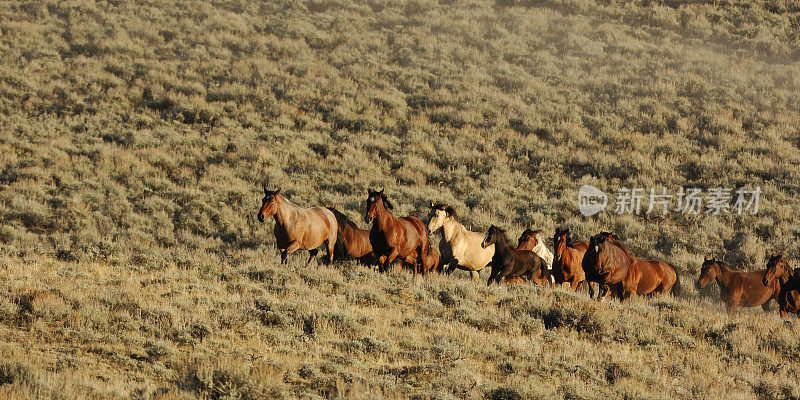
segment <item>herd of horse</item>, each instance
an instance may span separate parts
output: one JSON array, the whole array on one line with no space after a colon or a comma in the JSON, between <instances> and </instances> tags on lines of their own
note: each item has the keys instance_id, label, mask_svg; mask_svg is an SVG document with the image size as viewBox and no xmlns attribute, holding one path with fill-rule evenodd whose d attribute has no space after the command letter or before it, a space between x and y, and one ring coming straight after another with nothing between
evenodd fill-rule
<instances>
[{"instance_id":1,"label":"herd of horse","mask_svg":"<svg viewBox=\"0 0 800 400\"><path fill-rule=\"evenodd\" d=\"M369 189L364 220L371 228L361 229L344 214L332 207L301 208L280 195L280 189L270 190L264 187L264 195L258 215L259 222L274 216L274 233L282 264L286 264L288 255L300 249L309 250L308 263L314 259L322 245L326 245L328 263L338 259L351 258L384 272L398 259L416 275L435 271L448 274L457 269L469 272L474 280L480 280L479 272L488 266L491 270L487 284L522 284L528 282L541 286L566 285L576 291L587 285L590 298L604 299L610 295L623 301L635 296L671 293L677 297L680 293L680 276L672 265L660 260L642 260L635 256L621 239L609 232L601 232L591 237L589 241L573 241L571 228L557 227L553 237L553 253L538 237L542 230L525 230L515 246L503 229L493 225L484 233L472 232L459 222L454 208L445 204L432 204L427 227L417 216L397 217L392 212L393 206L383 191ZM768 312L770 300L777 300L781 317L800 312L800 268L793 270L781 254L771 256L766 269L751 271L732 270L715 258L705 259L696 286L701 289L713 280L719 285L721 297L730 313L736 313L739 307L761 307ZM430 245L430 235L440 230L443 234L438 249Z\"/></svg>"}]
</instances>

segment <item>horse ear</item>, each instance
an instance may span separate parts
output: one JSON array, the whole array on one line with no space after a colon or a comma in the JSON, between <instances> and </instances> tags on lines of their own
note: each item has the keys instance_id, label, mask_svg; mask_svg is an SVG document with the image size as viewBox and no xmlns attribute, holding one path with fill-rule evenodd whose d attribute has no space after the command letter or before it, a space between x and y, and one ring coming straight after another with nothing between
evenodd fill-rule
<instances>
[{"instance_id":1,"label":"horse ear","mask_svg":"<svg viewBox=\"0 0 800 400\"><path fill-rule=\"evenodd\" d=\"M267 194L268 196L269 192L267 188L266 183L263 183L262 186L263 190L266 196Z\"/></svg>"},{"instance_id":2,"label":"horse ear","mask_svg":"<svg viewBox=\"0 0 800 400\"><path fill-rule=\"evenodd\" d=\"M281 188L278 188L275 192L274 194L276 195L280 194L281 190Z\"/></svg>"},{"instance_id":3,"label":"horse ear","mask_svg":"<svg viewBox=\"0 0 800 400\"><path fill-rule=\"evenodd\" d=\"M383 195L384 191L385 188L382 188L378 193L379 195Z\"/></svg>"}]
</instances>

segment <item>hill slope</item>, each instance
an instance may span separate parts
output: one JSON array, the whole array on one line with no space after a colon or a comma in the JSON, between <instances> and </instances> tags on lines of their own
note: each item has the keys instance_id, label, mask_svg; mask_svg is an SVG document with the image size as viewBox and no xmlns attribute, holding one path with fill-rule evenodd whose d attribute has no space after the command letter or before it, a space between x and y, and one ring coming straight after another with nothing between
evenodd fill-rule
<instances>
[{"instance_id":1,"label":"hill slope","mask_svg":"<svg viewBox=\"0 0 800 400\"><path fill-rule=\"evenodd\" d=\"M383 277L348 265L277 268L270 226L254 220L263 181L298 203L333 205L355 217L362 212L367 187L385 187L401 214L427 215L429 201L449 202L475 231L496 223L517 234L526 226L552 230L568 222L582 239L600 229L615 231L641 257L669 259L692 282L704 254L719 254L749 269L763 265L765 251L781 251L797 259L800 140L800 9L791 1L640 1L354 2L346 1L262 2L237 1L171 2L6 2L0 6L0 251L3 260L2 351L9 361L0 367L0 390L56 396L219 395L224 393L328 395L345 386L356 388L349 396L515 396L495 389L513 388L523 395L668 397L797 396L796 332L774 318L748 314L729 325L713 304L667 300L644 301L622 307L590 304L569 294L532 288L484 289L455 276L412 283L401 273ZM586 220L577 214L576 193L586 183L612 194L619 188L759 187L764 191L758 215L637 217L607 213ZM178 383L179 394L157 390Z\"/></svg>"}]
</instances>

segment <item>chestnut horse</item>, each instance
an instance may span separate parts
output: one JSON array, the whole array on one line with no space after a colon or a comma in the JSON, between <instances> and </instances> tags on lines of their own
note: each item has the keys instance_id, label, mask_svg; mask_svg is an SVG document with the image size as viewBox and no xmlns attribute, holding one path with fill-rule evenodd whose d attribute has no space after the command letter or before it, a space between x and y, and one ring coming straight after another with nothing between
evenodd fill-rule
<instances>
[{"instance_id":1,"label":"chestnut horse","mask_svg":"<svg viewBox=\"0 0 800 400\"><path fill-rule=\"evenodd\" d=\"M752 307L761 306L764 311L768 313L770 300L777 299L780 291L780 284L776 280L765 286L762 281L767 270L746 271L737 271L729 269L723 262L712 259L705 259L701 269L701 273L696 283L696 288L701 289L714 279L720 287L720 295L730 314L736 313L738 307Z\"/></svg>"},{"instance_id":2,"label":"chestnut horse","mask_svg":"<svg viewBox=\"0 0 800 400\"><path fill-rule=\"evenodd\" d=\"M441 255L441 263L447 273L451 272L456 268L468 271L474 280L479 280L479 273L491 260L494 253L494 245L483 249L480 244L484 234L470 231L463 225L456 220L456 212L451 206L444 204L432 204L428 229L431 234L442 228L442 238L439 244L439 248Z\"/></svg>"},{"instance_id":3,"label":"chestnut horse","mask_svg":"<svg viewBox=\"0 0 800 400\"><path fill-rule=\"evenodd\" d=\"M545 267L536 272L531 280L538 285L543 286L549 286L551 283L551 269L547 264L547 258L541 253L541 249L544 248L543 244L538 240L537 236L542 230L536 230L526 229L521 235L518 240L517 249L531 251L540 256L545 262ZM546 254L550 254L548 250Z\"/></svg>"},{"instance_id":4,"label":"chestnut horse","mask_svg":"<svg viewBox=\"0 0 800 400\"><path fill-rule=\"evenodd\" d=\"M782 254L771 256L762 280L763 286L768 286L772 284L777 280L781 287L777 299L779 306L779 311L782 318L786 317L788 313L800 314L800 269L792 269L788 264Z\"/></svg>"},{"instance_id":5,"label":"chestnut horse","mask_svg":"<svg viewBox=\"0 0 800 400\"><path fill-rule=\"evenodd\" d=\"M420 219L412 216L400 218L394 216L390 211L393 207L385 195L383 190L375 191L368 189L368 195L365 217L365 222L372 223L369 239L382 272L398 257L413 267L413 272L415 276L428 256L430 246L428 231Z\"/></svg>"},{"instance_id":6,"label":"chestnut horse","mask_svg":"<svg viewBox=\"0 0 800 400\"><path fill-rule=\"evenodd\" d=\"M299 249L305 249L309 251L309 264L318 252L318 247L326 241L329 263L333 261L335 243L337 239L337 223L334 214L329 210L323 207L303 208L292 203L287 199L280 195L281 188L270 192L265 185L264 190L265 195L262 200L262 205L258 214L258 220L263 223L267 217L274 216L275 221L274 232L277 245L281 255L281 263L285 264L288 255Z\"/></svg>"},{"instance_id":7,"label":"chestnut horse","mask_svg":"<svg viewBox=\"0 0 800 400\"><path fill-rule=\"evenodd\" d=\"M327 207L335 216L338 227L338 232L336 244L334 249L335 257L339 259L350 257L358 260L359 263L366 265L376 265L376 259L373 253L369 237L369 230L359 228L356 224L345 215L332 207Z\"/></svg>"},{"instance_id":8,"label":"chestnut horse","mask_svg":"<svg viewBox=\"0 0 800 400\"><path fill-rule=\"evenodd\" d=\"M519 250L513 247L504 230L492 225L487 232L481 244L483 248L493 245L495 246L495 252L492 259L492 271L486 286L490 285L494 281L501 285L518 277L524 276L530 281L537 271L542 269L545 265L544 260L532 251L523 250Z\"/></svg>"},{"instance_id":9,"label":"chestnut horse","mask_svg":"<svg viewBox=\"0 0 800 400\"><path fill-rule=\"evenodd\" d=\"M567 283L572 290L579 290L585 283L589 291L589 298L594 297L594 289L590 282L586 282L586 275L582 266L582 261L585 253L589 246L589 241L573 242L572 237L572 230L568 227L556 228L553 239L554 249L554 259L552 273L555 284L562 284Z\"/></svg>"},{"instance_id":10,"label":"chestnut horse","mask_svg":"<svg viewBox=\"0 0 800 400\"><path fill-rule=\"evenodd\" d=\"M435 247L430 246L429 251L427 255L424 259L423 265L423 269L424 273L425 273L437 270L440 264L440 255L438 251L437 251Z\"/></svg>"},{"instance_id":11,"label":"chestnut horse","mask_svg":"<svg viewBox=\"0 0 800 400\"><path fill-rule=\"evenodd\" d=\"M655 275L651 281L658 284L649 292L644 292L646 285L638 289L639 294L645 294L649 293L664 294L671 292L674 296L678 296L680 293L680 281L679 276L673 266L661 260L637 260L637 266L644 264L648 265Z\"/></svg>"}]
</instances>

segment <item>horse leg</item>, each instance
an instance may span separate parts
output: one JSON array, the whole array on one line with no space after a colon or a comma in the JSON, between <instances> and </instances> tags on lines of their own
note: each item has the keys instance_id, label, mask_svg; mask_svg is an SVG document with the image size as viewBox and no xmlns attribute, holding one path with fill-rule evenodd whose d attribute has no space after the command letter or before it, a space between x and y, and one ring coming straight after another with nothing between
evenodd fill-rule
<instances>
[{"instance_id":1,"label":"horse leg","mask_svg":"<svg viewBox=\"0 0 800 400\"><path fill-rule=\"evenodd\" d=\"M399 253L396 249L392 248L390 252L386 257L383 264L383 271L385 272L391 264L397 257Z\"/></svg>"},{"instance_id":2,"label":"horse leg","mask_svg":"<svg viewBox=\"0 0 800 400\"><path fill-rule=\"evenodd\" d=\"M490 275L487 281L487 287L491 285L491 284L496 278L499 274L499 271L496 269L498 268L492 268Z\"/></svg>"},{"instance_id":3,"label":"horse leg","mask_svg":"<svg viewBox=\"0 0 800 400\"><path fill-rule=\"evenodd\" d=\"M287 262L287 258L288 254L286 250L285 249L280 251L281 260L281 264L286 264Z\"/></svg>"},{"instance_id":4,"label":"horse leg","mask_svg":"<svg viewBox=\"0 0 800 400\"><path fill-rule=\"evenodd\" d=\"M449 276L458 266L458 261L454 259L448 265L447 263L446 272Z\"/></svg>"},{"instance_id":5,"label":"horse leg","mask_svg":"<svg viewBox=\"0 0 800 400\"><path fill-rule=\"evenodd\" d=\"M471 276L474 282L475 281L479 281L480 277L479 272L474 270L470 271L469 271Z\"/></svg>"},{"instance_id":6,"label":"horse leg","mask_svg":"<svg viewBox=\"0 0 800 400\"><path fill-rule=\"evenodd\" d=\"M502 285L506 284L506 278L512 271L512 266L509 266L502 271L496 279L498 283L498 284Z\"/></svg>"},{"instance_id":7,"label":"horse leg","mask_svg":"<svg viewBox=\"0 0 800 400\"><path fill-rule=\"evenodd\" d=\"M601 302L610 294L611 289L609 285L607 284L603 284L600 289L597 299ZM600 285L599 282L598 285Z\"/></svg>"},{"instance_id":8,"label":"horse leg","mask_svg":"<svg viewBox=\"0 0 800 400\"><path fill-rule=\"evenodd\" d=\"M734 298L726 305L727 310L730 315L736 315L739 303L739 299L738 298Z\"/></svg>"},{"instance_id":9,"label":"horse leg","mask_svg":"<svg viewBox=\"0 0 800 400\"><path fill-rule=\"evenodd\" d=\"M296 241L292 241L286 249L287 250L285 250L287 254L290 254L296 251L300 248L300 243Z\"/></svg>"},{"instance_id":10,"label":"horse leg","mask_svg":"<svg viewBox=\"0 0 800 400\"><path fill-rule=\"evenodd\" d=\"M623 302L626 300L632 299L632 298L636 297L637 293L636 291L636 287L635 286L631 288L625 288L623 287L622 291L621 300L619 301Z\"/></svg>"},{"instance_id":11,"label":"horse leg","mask_svg":"<svg viewBox=\"0 0 800 400\"><path fill-rule=\"evenodd\" d=\"M318 249L311 249L307 251L309 252L309 257L307 263L307 264L311 264L312 261L316 256L318 252Z\"/></svg>"},{"instance_id":12,"label":"horse leg","mask_svg":"<svg viewBox=\"0 0 800 400\"><path fill-rule=\"evenodd\" d=\"M337 241L332 241L328 238L327 245L327 250L328 260L329 264L333 262L334 254L335 242Z\"/></svg>"}]
</instances>

